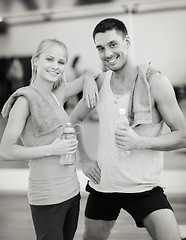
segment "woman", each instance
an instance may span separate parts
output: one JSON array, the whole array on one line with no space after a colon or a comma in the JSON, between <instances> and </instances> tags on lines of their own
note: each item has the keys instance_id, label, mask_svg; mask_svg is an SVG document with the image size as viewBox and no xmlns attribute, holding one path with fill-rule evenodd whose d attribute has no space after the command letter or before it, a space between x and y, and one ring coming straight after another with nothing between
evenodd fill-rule
<instances>
[{"instance_id":1,"label":"woman","mask_svg":"<svg viewBox=\"0 0 186 240\"><path fill-rule=\"evenodd\" d=\"M60 155L70 153L76 150L77 146L77 139L62 140L61 137L66 123L69 122L69 117L63 107L66 100L73 95L79 93L82 89L84 83L92 89L95 84L93 80L89 80L87 75L76 80L66 84L64 80L64 72L68 57L66 46L60 41L53 39L42 40L35 54L32 58L32 76L30 86L18 89L9 99L5 105L2 112L4 117L8 117L8 121L2 138L0 156L6 160L29 160L29 175L28 198L31 209L37 240L69 240L73 239L77 226L79 212L80 190L77 176L74 165L68 166L63 166L60 162ZM90 95L86 94L88 100L91 96L96 97L97 92L92 90ZM23 146L17 144L19 137L23 141ZM93 73L88 76L93 76ZM94 99L92 103L94 105Z\"/></svg>"}]
</instances>

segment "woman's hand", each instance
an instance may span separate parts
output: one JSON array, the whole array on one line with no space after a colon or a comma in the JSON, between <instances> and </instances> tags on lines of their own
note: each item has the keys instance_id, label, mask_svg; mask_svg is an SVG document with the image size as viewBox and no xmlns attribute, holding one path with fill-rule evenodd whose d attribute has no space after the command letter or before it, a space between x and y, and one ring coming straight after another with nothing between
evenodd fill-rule
<instances>
[{"instance_id":1,"label":"woman's hand","mask_svg":"<svg viewBox=\"0 0 186 240\"><path fill-rule=\"evenodd\" d=\"M95 80L101 72L101 70L99 69L93 69L95 70L90 70L85 73L84 78L83 95L83 100L87 102L87 104L88 108L92 108L96 106L96 104L99 100L99 96L98 89L96 82L96 80Z\"/></svg>"},{"instance_id":2,"label":"woman's hand","mask_svg":"<svg viewBox=\"0 0 186 240\"><path fill-rule=\"evenodd\" d=\"M53 155L60 155L74 153L76 150L78 143L79 142L75 139L62 139L62 140L58 138L56 139L49 145L50 147L50 154Z\"/></svg>"}]
</instances>

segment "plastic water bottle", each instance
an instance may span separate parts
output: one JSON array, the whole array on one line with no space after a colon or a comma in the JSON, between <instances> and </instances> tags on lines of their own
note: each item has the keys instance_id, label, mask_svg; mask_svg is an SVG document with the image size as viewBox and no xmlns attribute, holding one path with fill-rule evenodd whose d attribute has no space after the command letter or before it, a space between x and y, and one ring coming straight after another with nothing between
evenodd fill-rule
<instances>
[{"instance_id":1,"label":"plastic water bottle","mask_svg":"<svg viewBox=\"0 0 186 240\"><path fill-rule=\"evenodd\" d=\"M76 134L75 129L72 125L71 123L67 123L65 129L64 127L62 138L65 139L76 139ZM60 163L63 165L71 165L75 164L76 158L76 152L73 153L60 155L62 156L60 158Z\"/></svg>"},{"instance_id":2,"label":"plastic water bottle","mask_svg":"<svg viewBox=\"0 0 186 240\"><path fill-rule=\"evenodd\" d=\"M125 108L121 108L120 110L119 108L119 117L117 121L117 129L123 129L127 127L129 127L129 123L128 119L126 115L126 110ZM119 156L124 157L128 157L126 156L130 155L130 151L124 150L120 148L118 148L118 152Z\"/></svg>"}]
</instances>

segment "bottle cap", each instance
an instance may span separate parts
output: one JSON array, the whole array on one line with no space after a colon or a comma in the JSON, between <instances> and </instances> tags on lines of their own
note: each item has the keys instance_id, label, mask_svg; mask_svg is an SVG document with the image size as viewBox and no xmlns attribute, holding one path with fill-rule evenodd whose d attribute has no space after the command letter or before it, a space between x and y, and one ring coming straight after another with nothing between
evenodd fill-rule
<instances>
[{"instance_id":1,"label":"bottle cap","mask_svg":"<svg viewBox=\"0 0 186 240\"><path fill-rule=\"evenodd\" d=\"M66 125L66 127L72 127L72 125L69 121Z\"/></svg>"},{"instance_id":2,"label":"bottle cap","mask_svg":"<svg viewBox=\"0 0 186 240\"><path fill-rule=\"evenodd\" d=\"M125 108L121 108L120 110L119 108L119 114L124 115L126 114L126 109Z\"/></svg>"}]
</instances>

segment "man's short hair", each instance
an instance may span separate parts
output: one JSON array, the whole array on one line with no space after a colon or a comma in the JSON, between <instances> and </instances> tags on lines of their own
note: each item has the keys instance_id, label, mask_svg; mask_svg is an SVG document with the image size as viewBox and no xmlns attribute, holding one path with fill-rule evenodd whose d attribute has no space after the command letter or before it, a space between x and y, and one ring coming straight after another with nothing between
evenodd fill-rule
<instances>
[{"instance_id":1,"label":"man's short hair","mask_svg":"<svg viewBox=\"0 0 186 240\"><path fill-rule=\"evenodd\" d=\"M113 18L107 18L103 20L98 23L94 29L93 34L93 38L95 41L95 35L98 33L103 33L109 30L113 30L114 29L123 33L124 37L129 34L128 33L128 32L126 27L124 23L121 21L117 19Z\"/></svg>"}]
</instances>

